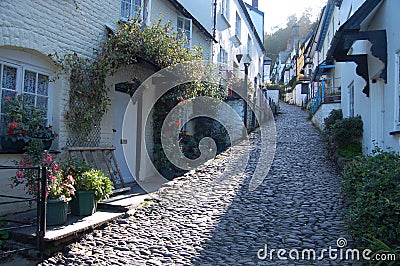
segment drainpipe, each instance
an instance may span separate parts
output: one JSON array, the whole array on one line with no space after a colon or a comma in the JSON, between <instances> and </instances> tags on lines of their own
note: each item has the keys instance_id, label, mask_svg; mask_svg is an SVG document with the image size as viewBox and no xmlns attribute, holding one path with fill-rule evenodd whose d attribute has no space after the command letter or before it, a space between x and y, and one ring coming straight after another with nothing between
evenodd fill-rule
<instances>
[{"instance_id":1,"label":"drainpipe","mask_svg":"<svg viewBox=\"0 0 400 266\"><path fill-rule=\"evenodd\" d=\"M216 39L216 31L217 15L217 0L214 0L214 7L213 14L214 12L213 17L214 15L213 22L213 38Z\"/></svg>"}]
</instances>

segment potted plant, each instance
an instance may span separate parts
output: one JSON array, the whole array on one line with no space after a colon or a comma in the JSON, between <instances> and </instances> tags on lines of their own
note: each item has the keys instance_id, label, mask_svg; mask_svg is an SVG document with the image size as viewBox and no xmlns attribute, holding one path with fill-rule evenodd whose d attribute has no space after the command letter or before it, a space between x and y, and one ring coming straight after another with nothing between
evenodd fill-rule
<instances>
[{"instance_id":1,"label":"potted plant","mask_svg":"<svg viewBox=\"0 0 400 266\"><path fill-rule=\"evenodd\" d=\"M5 117L6 121L9 121L7 135L1 136L2 149L20 153L27 145L31 139L40 139L43 145L43 149L48 150L50 147L57 134L53 131L52 126L45 126L46 122L46 110L42 108L37 108L31 104L25 101L22 94L11 96L5 97L3 101L5 110Z\"/></svg>"},{"instance_id":2,"label":"potted plant","mask_svg":"<svg viewBox=\"0 0 400 266\"><path fill-rule=\"evenodd\" d=\"M12 97L7 96L3 99L3 103L5 112L4 118L8 121L8 129L6 135L1 136L1 141L2 149L7 151L21 153L29 141L28 132L29 127L27 123L29 120L29 115L25 107L25 103L21 95Z\"/></svg>"},{"instance_id":3,"label":"potted plant","mask_svg":"<svg viewBox=\"0 0 400 266\"><path fill-rule=\"evenodd\" d=\"M1 143L2 149L7 151L19 153L22 152L29 141L29 137L27 135L27 131L22 123L19 123L15 121L8 123L8 126L7 135L5 135L1 136Z\"/></svg>"},{"instance_id":4,"label":"potted plant","mask_svg":"<svg viewBox=\"0 0 400 266\"><path fill-rule=\"evenodd\" d=\"M72 214L77 215L90 215L94 213L96 209L97 202L108 198L112 191L113 187L109 178L105 176L103 172L96 170L92 169L81 174L76 175L76 191L75 196L71 203L71 210Z\"/></svg>"},{"instance_id":5,"label":"potted plant","mask_svg":"<svg viewBox=\"0 0 400 266\"><path fill-rule=\"evenodd\" d=\"M47 126L45 126L38 124L40 125L35 125L35 127L31 129L30 133L30 137L32 138L36 138L41 140L43 144L43 148L46 150L49 150L51 146L53 141L58 135L54 132L52 127L51 125Z\"/></svg>"},{"instance_id":6,"label":"potted plant","mask_svg":"<svg viewBox=\"0 0 400 266\"><path fill-rule=\"evenodd\" d=\"M60 225L64 224L67 220L68 208L68 203L71 199L75 192L74 183L75 183L74 178L70 175L64 175L62 170L59 166L47 152L47 156L42 159L44 165L48 167L48 175L46 191L47 200L46 221L47 225Z\"/></svg>"}]
</instances>

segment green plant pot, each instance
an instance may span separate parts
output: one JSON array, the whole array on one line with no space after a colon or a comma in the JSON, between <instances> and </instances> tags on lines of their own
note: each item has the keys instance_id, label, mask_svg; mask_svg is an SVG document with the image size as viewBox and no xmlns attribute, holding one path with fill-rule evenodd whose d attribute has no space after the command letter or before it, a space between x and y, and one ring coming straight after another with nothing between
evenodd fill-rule
<instances>
[{"instance_id":1,"label":"green plant pot","mask_svg":"<svg viewBox=\"0 0 400 266\"><path fill-rule=\"evenodd\" d=\"M68 202L65 202L61 200L52 200L48 199L47 201L46 218L46 224L49 225L61 225L65 224L67 220L68 208Z\"/></svg>"},{"instance_id":2,"label":"green plant pot","mask_svg":"<svg viewBox=\"0 0 400 266\"><path fill-rule=\"evenodd\" d=\"M75 198L74 196L70 203L71 213L74 215L83 216L87 216L91 215L96 211L95 192L93 191L75 191Z\"/></svg>"},{"instance_id":3,"label":"green plant pot","mask_svg":"<svg viewBox=\"0 0 400 266\"><path fill-rule=\"evenodd\" d=\"M6 138L6 136L1 136L0 139L2 149L6 151L18 153L23 153L25 148L26 144L23 140L19 140L14 142L9 139Z\"/></svg>"}]
</instances>

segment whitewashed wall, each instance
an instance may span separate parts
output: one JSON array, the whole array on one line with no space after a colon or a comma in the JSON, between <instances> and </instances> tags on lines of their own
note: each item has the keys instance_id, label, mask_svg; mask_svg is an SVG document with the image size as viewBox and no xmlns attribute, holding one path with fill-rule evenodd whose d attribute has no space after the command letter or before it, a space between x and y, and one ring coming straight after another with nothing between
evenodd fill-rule
<instances>
[{"instance_id":1,"label":"whitewashed wall","mask_svg":"<svg viewBox=\"0 0 400 266\"><path fill-rule=\"evenodd\" d=\"M151 0L151 12L150 19L151 23L156 23L160 18L163 24L170 22L173 31L176 32L177 30L177 20L178 16L183 16L172 4L165 0ZM203 54L205 59L211 58L212 46L212 40L198 29L193 23L192 25L192 45L199 46L203 47L204 51ZM204 10L203 6L200 10Z\"/></svg>"},{"instance_id":2,"label":"whitewashed wall","mask_svg":"<svg viewBox=\"0 0 400 266\"><path fill-rule=\"evenodd\" d=\"M386 84L382 79L377 79L376 83L372 82L372 78L376 78L377 70L381 69L381 62L370 54L370 48L371 44L368 42L358 42L353 45L353 53L368 54L368 64L370 77L369 81L370 89L370 97L367 97L362 91L366 83L361 77L354 75L356 66L355 63L343 63L342 80L342 97L343 103L342 107L345 116L349 116L349 92L348 87L353 81L355 94L354 109L355 115L361 115L364 123L364 127L363 146L366 153L370 153L376 144L385 149L389 147L396 151L400 151L399 139L399 135L391 136L390 132L400 130L399 119L399 92L398 88L399 78L399 64L397 57L400 50L400 40L394 36L399 35L399 30L397 26L400 22L397 10L400 10L400 3L397 1L390 0L384 1L371 22L362 30L375 30L386 29L388 41L388 79ZM346 13L352 8L352 14L365 1L343 1L341 19L346 20Z\"/></svg>"},{"instance_id":3,"label":"whitewashed wall","mask_svg":"<svg viewBox=\"0 0 400 266\"><path fill-rule=\"evenodd\" d=\"M115 27L119 17L119 1L103 1L99 2L87 1L79 1L76 7L73 0L57 0L50 2L42 0L34 1L12 1L6 0L0 2L0 48L0 58L11 58L27 64L36 65L40 60L47 62L45 67L55 75L57 68L46 55L56 53L60 55L74 52L81 56L88 57L92 56L94 49L98 49L100 44L106 37L105 25ZM54 94L52 118L55 130L60 134L59 147L64 146L66 141L66 129L63 117L69 88L68 82L64 77L52 84ZM108 127L110 121L104 120L102 126ZM107 132L102 131L103 137L107 139Z\"/></svg>"}]
</instances>

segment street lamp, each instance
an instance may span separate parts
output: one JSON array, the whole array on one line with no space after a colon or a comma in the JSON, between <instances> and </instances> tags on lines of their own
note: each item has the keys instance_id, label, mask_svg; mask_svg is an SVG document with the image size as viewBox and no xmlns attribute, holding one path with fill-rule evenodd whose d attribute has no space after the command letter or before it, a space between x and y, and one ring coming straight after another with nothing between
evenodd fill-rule
<instances>
[{"instance_id":1,"label":"street lamp","mask_svg":"<svg viewBox=\"0 0 400 266\"><path fill-rule=\"evenodd\" d=\"M244 119L243 117L245 127L247 131L247 114L248 108L247 104L248 96L248 70L251 60L249 56L250 55L245 55L243 60L245 76L244 85ZM239 65L243 57L243 54L237 54L236 57Z\"/></svg>"}]
</instances>

